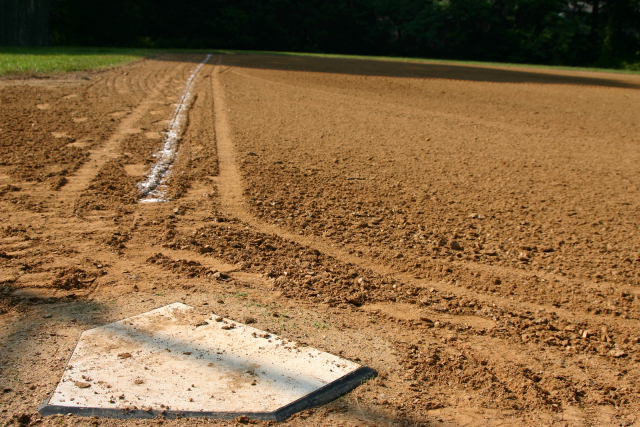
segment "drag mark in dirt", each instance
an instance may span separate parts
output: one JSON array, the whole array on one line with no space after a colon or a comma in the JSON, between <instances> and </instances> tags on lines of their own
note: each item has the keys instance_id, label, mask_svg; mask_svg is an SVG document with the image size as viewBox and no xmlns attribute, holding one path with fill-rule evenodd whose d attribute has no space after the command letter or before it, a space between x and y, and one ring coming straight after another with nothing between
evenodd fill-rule
<instances>
[{"instance_id":1,"label":"drag mark in dirt","mask_svg":"<svg viewBox=\"0 0 640 427\"><path fill-rule=\"evenodd\" d=\"M245 207L242 178L237 166L237 157L232 139L222 83L220 82L219 75L228 69L220 65L220 58L214 70L212 82L215 113L215 120L216 140L218 151L219 170L218 183L218 189L222 206L228 213L253 226L264 233L277 235L281 237L301 244L305 246L310 246L338 258L351 257L325 245L314 243L309 237L296 235L278 227L264 223L255 218Z\"/></svg>"},{"instance_id":2,"label":"drag mark in dirt","mask_svg":"<svg viewBox=\"0 0 640 427\"><path fill-rule=\"evenodd\" d=\"M236 155L234 146L230 134L229 122L225 104L223 89L218 75L224 71L219 64L221 58L218 57L217 63L214 69L212 83L213 95L215 114L215 131L219 165L218 188L223 206L235 215L248 222L255 223L254 218L243 208L243 193L241 176L236 164Z\"/></svg>"},{"instance_id":3,"label":"drag mark in dirt","mask_svg":"<svg viewBox=\"0 0 640 427\"><path fill-rule=\"evenodd\" d=\"M158 160L152 167L145 181L138 184L141 194L140 202L158 202L165 201L165 193L159 188L165 180L171 166L174 162L179 141L184 129L184 125L193 96L191 92L192 85L202 67L208 62L212 55L208 54L206 58L200 63L192 73L187 82L185 91L176 107L168 132L165 134L164 143L160 151L154 155Z\"/></svg>"},{"instance_id":4,"label":"drag mark in dirt","mask_svg":"<svg viewBox=\"0 0 640 427\"><path fill-rule=\"evenodd\" d=\"M254 226L257 230L266 234L275 235L303 246L310 247L341 261L369 269L383 275L397 273L384 266L367 261L350 254L316 237L295 234L280 227L262 222L251 214L245 205L244 199L242 177L237 165L237 156L231 134L225 99L223 86L218 76L230 68L221 65L219 56L212 78L214 106L215 110L215 131L219 165L218 190L222 207L231 215L248 224Z\"/></svg>"},{"instance_id":5,"label":"drag mark in dirt","mask_svg":"<svg viewBox=\"0 0 640 427\"><path fill-rule=\"evenodd\" d=\"M216 142L218 151L219 173L217 182L221 205L229 214L254 227L262 233L275 235L303 246L312 248L343 262L371 270L382 275L392 275L398 279L407 283L415 282L410 277L399 273L393 269L355 256L316 236L312 236L295 234L283 228L263 222L251 214L247 208L244 200L242 176L237 166L237 156L231 134L223 87L219 75L229 69L220 65L220 56L214 69L212 81L215 116L215 126ZM442 290L453 291L455 287L438 284Z\"/></svg>"}]
</instances>

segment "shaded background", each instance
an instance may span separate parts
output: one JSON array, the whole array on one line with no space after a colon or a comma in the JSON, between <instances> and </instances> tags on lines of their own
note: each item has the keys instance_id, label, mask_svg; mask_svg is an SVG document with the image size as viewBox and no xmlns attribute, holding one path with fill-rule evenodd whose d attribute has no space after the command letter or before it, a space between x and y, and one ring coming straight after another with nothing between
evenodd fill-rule
<instances>
[{"instance_id":1,"label":"shaded background","mask_svg":"<svg viewBox=\"0 0 640 427\"><path fill-rule=\"evenodd\" d=\"M51 27L39 24L35 32L49 31L51 44L69 46L107 46L173 48L205 48L380 55L561 65L588 66L640 69L640 0L311 0L186 0L181 2L163 0L0 0L0 10L4 15L3 21L10 21L6 5L40 4L43 11L50 7ZM3 36L3 45L12 38Z\"/></svg>"},{"instance_id":2,"label":"shaded background","mask_svg":"<svg viewBox=\"0 0 640 427\"><path fill-rule=\"evenodd\" d=\"M49 27L51 12L50 7L51 3L50 0L0 0L0 46L48 46L50 41L50 25Z\"/></svg>"}]
</instances>

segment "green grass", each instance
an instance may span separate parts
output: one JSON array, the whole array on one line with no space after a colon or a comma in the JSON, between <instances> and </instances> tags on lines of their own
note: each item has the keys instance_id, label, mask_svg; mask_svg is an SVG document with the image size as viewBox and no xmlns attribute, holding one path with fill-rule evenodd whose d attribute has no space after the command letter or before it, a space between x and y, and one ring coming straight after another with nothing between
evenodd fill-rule
<instances>
[{"instance_id":1,"label":"green grass","mask_svg":"<svg viewBox=\"0 0 640 427\"><path fill-rule=\"evenodd\" d=\"M0 75L46 74L93 70L114 67L138 60L159 53L159 51L144 49L91 48L69 48L63 47L41 48L14 48L2 47L0 51Z\"/></svg>"},{"instance_id":2,"label":"green grass","mask_svg":"<svg viewBox=\"0 0 640 427\"><path fill-rule=\"evenodd\" d=\"M0 48L0 75L45 74L91 70L114 67L118 66L147 57L153 57L167 52L180 53L215 53L277 55L285 56L352 59L423 63L451 64L465 66L525 68L578 71L605 72L632 74L640 74L640 71L620 69L611 69L524 64L470 61L435 59L373 56L326 54L288 52L231 50L217 49L141 49L107 48L59 47L43 48L6 48Z\"/></svg>"}]
</instances>

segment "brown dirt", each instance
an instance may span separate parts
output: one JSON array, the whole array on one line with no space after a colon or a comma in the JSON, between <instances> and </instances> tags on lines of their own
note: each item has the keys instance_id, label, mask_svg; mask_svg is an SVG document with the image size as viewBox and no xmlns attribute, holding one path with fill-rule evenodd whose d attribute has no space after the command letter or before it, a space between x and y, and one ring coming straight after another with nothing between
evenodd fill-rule
<instances>
[{"instance_id":1,"label":"brown dirt","mask_svg":"<svg viewBox=\"0 0 640 427\"><path fill-rule=\"evenodd\" d=\"M640 77L632 75L449 65L243 55L213 57L196 78L188 123L168 184L169 203L137 203L137 186L149 168L185 82L203 55L169 55L107 71L44 79L0 80L0 384L0 422L24 426L40 418L35 411L52 390L81 330L179 300L240 321L252 316L256 326L372 366L381 374L338 401L294 416L283 425L634 425L640 415L640 299L640 169L638 126ZM64 416L44 418L41 425L193 425L193 420L118 421ZM209 419L207 425L242 425Z\"/></svg>"}]
</instances>

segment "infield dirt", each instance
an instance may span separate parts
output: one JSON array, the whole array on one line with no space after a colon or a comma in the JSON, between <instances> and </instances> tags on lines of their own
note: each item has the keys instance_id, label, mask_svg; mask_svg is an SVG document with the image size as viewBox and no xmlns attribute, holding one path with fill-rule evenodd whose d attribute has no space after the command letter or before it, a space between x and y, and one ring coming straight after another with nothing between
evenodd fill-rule
<instances>
[{"instance_id":1,"label":"infield dirt","mask_svg":"<svg viewBox=\"0 0 640 427\"><path fill-rule=\"evenodd\" d=\"M206 55L172 54L107 71L22 80L0 79L0 421L16 425L235 425L245 420L110 420L63 416L39 420L37 408L54 388L80 331L178 301L240 321L252 316L257 327L370 366L380 375L334 403L293 416L284 425L362 426L469 425L635 425L640 417L640 128L640 75L284 56L214 55L195 78L188 122L166 187L166 203L138 203L138 185L150 169L188 77Z\"/></svg>"}]
</instances>

